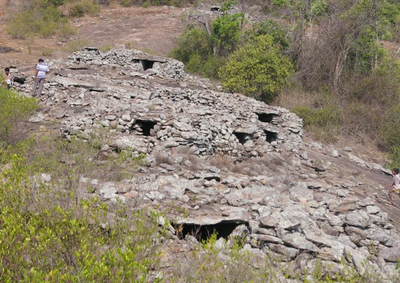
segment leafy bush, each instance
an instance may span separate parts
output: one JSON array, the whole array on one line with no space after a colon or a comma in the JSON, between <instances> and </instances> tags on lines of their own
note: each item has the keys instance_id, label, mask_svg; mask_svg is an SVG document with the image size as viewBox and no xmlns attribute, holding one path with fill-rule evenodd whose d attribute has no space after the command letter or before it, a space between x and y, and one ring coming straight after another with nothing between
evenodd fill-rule
<instances>
[{"instance_id":1,"label":"leafy bush","mask_svg":"<svg viewBox=\"0 0 400 283\"><path fill-rule=\"evenodd\" d=\"M1 152L0 159L7 164L7 169L3 169L0 174L0 178L8 181L0 183L0 233L2 241L0 245L0 276L3 282L146 282L151 268L157 265L157 260L159 256L157 238L158 230L156 221L142 213L128 211L122 206L116 210L112 226L110 222L110 213L108 207L97 199L79 199L75 194L75 189L67 190L59 188L57 184L44 184L28 177L34 172L41 173L41 167L30 168L28 160L21 155L5 152Z\"/></svg>"},{"instance_id":2,"label":"leafy bush","mask_svg":"<svg viewBox=\"0 0 400 283\"><path fill-rule=\"evenodd\" d=\"M241 24L243 20L244 15L240 13L235 14L224 14L216 19L213 24L213 28L212 32L211 39L216 50L214 55L227 56L234 50L238 42L241 32Z\"/></svg>"},{"instance_id":3,"label":"leafy bush","mask_svg":"<svg viewBox=\"0 0 400 283\"><path fill-rule=\"evenodd\" d=\"M121 6L128 7L133 5L137 3L136 2L135 0L120 0L119 2Z\"/></svg>"},{"instance_id":4,"label":"leafy bush","mask_svg":"<svg viewBox=\"0 0 400 283\"><path fill-rule=\"evenodd\" d=\"M69 16L72 17L82 17L86 14L93 15L97 14L100 10L99 6L95 1L91 0L83 0L79 2L70 7L69 12Z\"/></svg>"},{"instance_id":5,"label":"leafy bush","mask_svg":"<svg viewBox=\"0 0 400 283\"><path fill-rule=\"evenodd\" d=\"M264 35L269 35L273 37L274 39L274 43L280 45L283 50L284 48L284 50L289 48L289 41L287 37L287 32L281 28L281 26L276 22L272 20L267 20L259 23L255 23L250 30L246 31L244 38L245 41L254 39L259 36Z\"/></svg>"},{"instance_id":6,"label":"leafy bush","mask_svg":"<svg viewBox=\"0 0 400 283\"><path fill-rule=\"evenodd\" d=\"M315 134L316 138L323 140L327 142L331 142L335 141L336 137L340 125L341 117L341 113L337 106L328 106L318 109L314 109L302 106L300 106L291 110L304 120L303 122L306 129L311 130Z\"/></svg>"},{"instance_id":7,"label":"leafy bush","mask_svg":"<svg viewBox=\"0 0 400 283\"><path fill-rule=\"evenodd\" d=\"M69 25L67 19L63 17L61 12L58 7L53 6L43 7L33 7L32 8L17 14L10 19L7 30L10 35L15 38L19 38L23 39L30 36L34 36L38 35L46 38L51 36L64 29ZM67 35L64 31L63 36Z\"/></svg>"},{"instance_id":8,"label":"leafy bush","mask_svg":"<svg viewBox=\"0 0 400 283\"><path fill-rule=\"evenodd\" d=\"M288 82L288 78L291 74L293 70L293 66L290 60L282 54L279 47L274 42L274 38L269 35L263 35L258 37L253 41L246 44L229 56L227 64L220 69L220 75L223 87L229 91L239 92L263 101L270 102L274 99L277 94Z\"/></svg>"},{"instance_id":9,"label":"leafy bush","mask_svg":"<svg viewBox=\"0 0 400 283\"><path fill-rule=\"evenodd\" d=\"M0 88L0 143L8 143L13 135L13 130L15 126L26 118L31 114L38 108L38 104L36 100L32 98L27 97L17 93L17 92L8 90L1 87Z\"/></svg>"},{"instance_id":10,"label":"leafy bush","mask_svg":"<svg viewBox=\"0 0 400 283\"><path fill-rule=\"evenodd\" d=\"M168 55L174 58L181 61L185 64L185 71L192 73L196 73L209 78L218 78L218 72L221 66L225 64L226 59L221 56L213 56L213 47L211 39L205 30L195 27L186 31L183 35L178 38L178 46Z\"/></svg>"},{"instance_id":11,"label":"leafy bush","mask_svg":"<svg viewBox=\"0 0 400 283\"><path fill-rule=\"evenodd\" d=\"M69 15L72 17L83 17L85 13L85 11L84 6L80 3L78 3L71 7L69 11Z\"/></svg>"},{"instance_id":12,"label":"leafy bush","mask_svg":"<svg viewBox=\"0 0 400 283\"><path fill-rule=\"evenodd\" d=\"M185 33L180 36L177 41L178 47L171 51L170 56L187 64L194 55L200 58L200 60L205 60L208 56L212 54L212 45L211 40L209 36L206 31L200 28L196 27L194 28L188 29Z\"/></svg>"}]
</instances>

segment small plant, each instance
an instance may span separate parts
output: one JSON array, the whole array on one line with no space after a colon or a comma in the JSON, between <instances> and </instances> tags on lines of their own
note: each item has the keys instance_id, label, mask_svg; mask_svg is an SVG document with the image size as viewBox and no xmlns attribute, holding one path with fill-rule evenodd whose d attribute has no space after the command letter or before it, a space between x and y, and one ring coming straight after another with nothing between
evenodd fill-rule
<instances>
[{"instance_id":1,"label":"small plant","mask_svg":"<svg viewBox=\"0 0 400 283\"><path fill-rule=\"evenodd\" d=\"M113 47L110 45L104 45L103 47L102 45L99 49L100 51L105 52L110 51Z\"/></svg>"},{"instance_id":2,"label":"small plant","mask_svg":"<svg viewBox=\"0 0 400 283\"><path fill-rule=\"evenodd\" d=\"M80 3L78 3L71 7L69 11L69 15L72 17L83 17L85 15L85 11L84 6Z\"/></svg>"},{"instance_id":3,"label":"small plant","mask_svg":"<svg viewBox=\"0 0 400 283\"><path fill-rule=\"evenodd\" d=\"M8 90L1 87L0 88L0 143L9 143L11 137L15 138L16 136L14 132L17 124L22 121L34 112L38 108L38 104L36 100L32 98L29 98L16 92L12 90Z\"/></svg>"}]
</instances>

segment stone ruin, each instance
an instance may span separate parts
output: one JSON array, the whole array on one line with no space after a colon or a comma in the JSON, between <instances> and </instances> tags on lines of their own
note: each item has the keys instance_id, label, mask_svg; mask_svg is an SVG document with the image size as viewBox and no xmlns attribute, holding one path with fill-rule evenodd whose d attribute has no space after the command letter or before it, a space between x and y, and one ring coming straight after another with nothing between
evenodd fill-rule
<instances>
[{"instance_id":1,"label":"stone ruin","mask_svg":"<svg viewBox=\"0 0 400 283\"><path fill-rule=\"evenodd\" d=\"M75 53L64 62L59 62L56 73L48 85L49 95L62 94L67 97L66 105L70 106L62 115L62 129L66 137L77 135L84 138L92 133L98 127L110 128L117 133L114 146L119 149L127 149L140 153L150 153L155 147L170 148L189 147L195 155L211 155L218 153L241 157L260 156L272 151L295 150L302 143L302 122L297 116L282 108L269 106L263 103L239 94L231 94L214 91L202 84L190 88L191 80L184 72L182 63L172 59L158 59L133 50L114 50L104 53L94 48L88 48Z\"/></svg>"},{"instance_id":2,"label":"stone ruin","mask_svg":"<svg viewBox=\"0 0 400 283\"><path fill-rule=\"evenodd\" d=\"M99 131L105 131L109 138L102 150L128 150L146 155L146 166L135 173L135 177L117 182L91 180L82 176L82 188L90 184L96 194L109 204L120 201L138 208L159 207L173 225L169 229L173 240L182 252L194 249L193 243L205 238L214 231L218 232L221 241L236 236L243 238L244 248L254 257L263 261L267 254L288 262L294 271L310 269L319 264L333 275L343 269L341 262L345 260L363 275L367 270L378 274L384 282L391 282L400 253L400 237L385 208L372 197L376 191L376 183L351 173L339 174L341 167L332 163L339 159L348 161L350 154L333 150L321 153L329 162L318 157L310 157L302 139L302 120L283 108L270 106L239 94L222 93L212 82L186 74L182 63L172 59L157 58L138 51L124 49L101 52L96 48L86 48L63 60L51 62L53 74L45 85L45 95L40 98L49 111L31 118L32 122L57 119L61 125L62 134L68 139L74 136L88 140ZM211 163L216 156L230 157L231 163L220 165ZM30 90L32 82L27 79L27 84L20 86L22 92ZM322 147L313 147L311 152L322 152ZM366 163L366 168L384 168ZM166 259L173 261L177 254L172 254ZM157 160L157 154L162 154L164 158ZM195 166L196 159L202 162ZM191 157L181 153L186 151Z\"/></svg>"}]
</instances>

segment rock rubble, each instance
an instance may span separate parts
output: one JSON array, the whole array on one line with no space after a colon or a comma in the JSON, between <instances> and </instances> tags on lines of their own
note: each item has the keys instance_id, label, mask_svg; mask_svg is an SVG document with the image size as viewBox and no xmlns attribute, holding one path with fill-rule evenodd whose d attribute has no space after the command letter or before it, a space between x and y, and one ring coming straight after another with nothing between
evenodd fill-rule
<instances>
[{"instance_id":1,"label":"rock rubble","mask_svg":"<svg viewBox=\"0 0 400 283\"><path fill-rule=\"evenodd\" d=\"M102 148L106 150L127 150L146 155L146 166L137 171L136 177L118 182L87 180L82 185L90 183L94 193L109 203L120 201L138 208L152 206L160 208L175 227L207 227L211 231L242 237L246 249L257 257L268 254L287 262L296 270L310 268L319 262L333 272L340 269L344 259L362 274L372 270L381 276L383 282L391 282L390 275L396 272L395 265L400 256L400 237L390 219L373 198L359 193L374 190L373 185L358 179L356 175L338 175L336 165L323 159L309 157L305 148L315 149L332 158L345 157L361 167L388 172L383 167L361 160L348 150L339 151L316 143L302 144L302 120L283 108L270 106L239 94L230 94L216 91L210 82L198 80L184 72L182 63L172 59L157 58L138 51L122 49L103 53L96 48L87 48L73 54L67 60L51 62L54 74L45 86L45 95L41 99L51 110L31 118L32 124L53 119L60 121L62 134L69 140L74 135L82 139L89 139L104 130L108 138ZM171 237L177 241L184 241L189 248L197 240L188 234L181 235L171 226ZM29 81L20 90L27 91L31 85Z\"/></svg>"}]
</instances>

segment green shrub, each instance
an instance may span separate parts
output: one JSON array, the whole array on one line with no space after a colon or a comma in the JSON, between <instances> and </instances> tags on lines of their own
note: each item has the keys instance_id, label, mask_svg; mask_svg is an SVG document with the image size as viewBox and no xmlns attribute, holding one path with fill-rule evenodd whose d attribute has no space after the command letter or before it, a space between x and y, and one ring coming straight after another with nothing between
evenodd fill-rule
<instances>
[{"instance_id":1,"label":"green shrub","mask_svg":"<svg viewBox=\"0 0 400 283\"><path fill-rule=\"evenodd\" d=\"M241 32L241 25L243 21L244 17L242 13L233 14L229 14L225 13L219 17L215 20L213 24L213 28L211 38L216 51L214 55L227 56L234 50L238 43Z\"/></svg>"},{"instance_id":2,"label":"green shrub","mask_svg":"<svg viewBox=\"0 0 400 283\"><path fill-rule=\"evenodd\" d=\"M1 237L0 250L0 276L3 282L147 282L150 269L156 266L159 257L158 248L158 226L155 220L155 216L151 218L140 212L132 212L121 206L115 210L111 226L108 206L95 198L79 199L75 194L75 190L67 190L61 189L55 184L45 184L33 180L28 177L32 170L27 159L20 155L2 152L0 158L3 162L7 162L7 169L3 169L0 174L0 178L8 181L0 183L0 233ZM40 166L36 172L41 173Z\"/></svg>"},{"instance_id":3,"label":"green shrub","mask_svg":"<svg viewBox=\"0 0 400 283\"><path fill-rule=\"evenodd\" d=\"M171 51L169 55L171 57L181 61L186 64L191 60L205 60L208 56L213 54L213 49L211 39L205 30L197 27L189 29L177 39L178 47ZM199 57L198 58L192 59L192 57Z\"/></svg>"},{"instance_id":4,"label":"green shrub","mask_svg":"<svg viewBox=\"0 0 400 283\"><path fill-rule=\"evenodd\" d=\"M83 17L85 15L85 11L84 6L80 3L78 3L71 7L69 11L69 15L72 17Z\"/></svg>"},{"instance_id":5,"label":"green shrub","mask_svg":"<svg viewBox=\"0 0 400 283\"><path fill-rule=\"evenodd\" d=\"M76 30L72 26L67 23L67 24L62 25L59 29L58 33L59 37L63 39L67 39L71 37L76 34Z\"/></svg>"},{"instance_id":6,"label":"green shrub","mask_svg":"<svg viewBox=\"0 0 400 283\"><path fill-rule=\"evenodd\" d=\"M70 17L82 17L86 14L93 15L97 14L100 10L100 8L98 4L91 0L84 0L70 7L69 14Z\"/></svg>"},{"instance_id":7,"label":"green shrub","mask_svg":"<svg viewBox=\"0 0 400 283\"><path fill-rule=\"evenodd\" d=\"M68 25L68 20L64 18L59 8L54 6L49 6L44 8L42 7L32 7L32 8L17 14L12 17L8 24L7 30L10 35L14 38L18 38L23 39L32 36L38 35L46 38L51 36L55 34L60 30L64 28Z\"/></svg>"},{"instance_id":8,"label":"green shrub","mask_svg":"<svg viewBox=\"0 0 400 283\"><path fill-rule=\"evenodd\" d=\"M301 118L303 119L304 127L309 130L315 134L316 138L329 142L335 141L337 135L341 120L341 112L337 106L328 106L318 109L314 109L302 106L300 106L291 110L295 113Z\"/></svg>"},{"instance_id":9,"label":"green shrub","mask_svg":"<svg viewBox=\"0 0 400 283\"><path fill-rule=\"evenodd\" d=\"M275 44L273 36L267 35L258 36L255 40L244 45L229 56L227 64L220 69L220 76L222 80L222 84L225 89L232 92L239 92L251 97L268 102L273 101L279 91L288 84L288 78L291 74L293 70L293 65L290 60L281 53L280 47Z\"/></svg>"},{"instance_id":10,"label":"green shrub","mask_svg":"<svg viewBox=\"0 0 400 283\"><path fill-rule=\"evenodd\" d=\"M108 45L104 45L99 48L100 51L105 52L110 51L113 47L112 46L107 44Z\"/></svg>"},{"instance_id":11,"label":"green shrub","mask_svg":"<svg viewBox=\"0 0 400 283\"><path fill-rule=\"evenodd\" d=\"M21 122L31 114L38 108L38 104L36 100L32 98L29 98L14 91L11 91L0 87L0 143L8 143L13 135L13 130L16 125Z\"/></svg>"},{"instance_id":12,"label":"green shrub","mask_svg":"<svg viewBox=\"0 0 400 283\"><path fill-rule=\"evenodd\" d=\"M281 28L281 26L276 22L272 20L266 20L266 21L254 24L251 29L245 32L245 36L244 37L245 41L250 40L262 35L271 35L274 39L274 43L280 45L282 49L288 49L289 47L289 41L287 37L287 32Z\"/></svg>"},{"instance_id":13,"label":"green shrub","mask_svg":"<svg viewBox=\"0 0 400 283\"><path fill-rule=\"evenodd\" d=\"M137 3L136 2L135 0L120 0L120 2L119 2L121 6L127 7L132 6Z\"/></svg>"}]
</instances>

